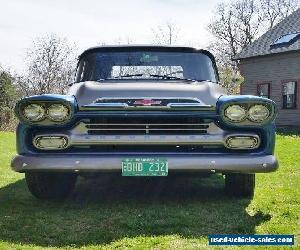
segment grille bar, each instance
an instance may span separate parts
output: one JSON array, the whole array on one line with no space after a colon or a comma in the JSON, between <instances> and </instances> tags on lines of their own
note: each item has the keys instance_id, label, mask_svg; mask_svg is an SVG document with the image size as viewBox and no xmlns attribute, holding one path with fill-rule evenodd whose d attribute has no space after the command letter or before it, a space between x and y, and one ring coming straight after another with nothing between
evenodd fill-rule
<instances>
[{"instance_id":1,"label":"grille bar","mask_svg":"<svg viewBox=\"0 0 300 250\"><path fill-rule=\"evenodd\" d=\"M119 123L110 123L106 124L100 123L85 123L84 125L87 130L89 134L98 134L105 133L103 134L116 133L124 133L133 134L131 133L138 134L167 134L176 132L177 134L186 133L197 133L206 134L209 127L209 124L202 123L194 124L189 123L185 124L181 123L143 123L139 124L135 123L131 124L132 123L127 123L123 124Z\"/></svg>"},{"instance_id":2,"label":"grille bar","mask_svg":"<svg viewBox=\"0 0 300 250\"><path fill-rule=\"evenodd\" d=\"M174 124L170 124L166 123L162 124L158 124L154 123L150 124L151 123L145 124L147 123L143 124L142 123L140 124L130 124L132 123L126 125L135 126L145 126L149 125L154 126L201 126L199 125L205 126L203 125L208 126L208 124L207 123L193 124L176 124L178 123ZM123 126L127 124L120 124L122 123L116 124L111 123L107 124L93 123L89 123L85 125L90 126L90 125L105 126L109 126L107 125L112 126L110 125L115 126Z\"/></svg>"},{"instance_id":3,"label":"grille bar","mask_svg":"<svg viewBox=\"0 0 300 250\"><path fill-rule=\"evenodd\" d=\"M127 128L108 128L110 129L104 128L93 128L88 130L99 131L105 131L109 130L114 131L124 130L129 131L140 131L144 130L161 131L174 131L182 130L181 128L177 128L173 129L171 128L167 129L159 128L161 129L151 128L133 128L135 129ZM189 130L195 131L193 130L199 131L203 131L207 129L195 129L197 128L189 129L185 128L184 130L191 131Z\"/></svg>"},{"instance_id":4,"label":"grille bar","mask_svg":"<svg viewBox=\"0 0 300 250\"><path fill-rule=\"evenodd\" d=\"M142 144L151 145L222 145L222 147L224 142L222 134L208 135L204 134L192 135L146 135L126 135L81 135L72 134L69 139L69 143L72 145L144 145Z\"/></svg>"}]
</instances>

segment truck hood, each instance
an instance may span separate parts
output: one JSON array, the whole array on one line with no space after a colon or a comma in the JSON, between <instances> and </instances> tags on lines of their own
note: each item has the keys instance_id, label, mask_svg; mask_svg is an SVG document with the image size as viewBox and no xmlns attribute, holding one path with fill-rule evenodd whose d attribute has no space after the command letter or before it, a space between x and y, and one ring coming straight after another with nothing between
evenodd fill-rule
<instances>
[{"instance_id":1,"label":"truck hood","mask_svg":"<svg viewBox=\"0 0 300 250\"><path fill-rule=\"evenodd\" d=\"M146 81L148 82L134 81L130 82L126 81L120 81L100 82L88 81L86 82L76 83L69 89L68 94L76 97L79 106L87 105L92 103L101 98L107 99L112 98L128 99L135 98L197 98L204 105L208 105L215 106L218 98L222 95L226 95L226 90L219 85L218 84L206 81L200 82L159 81Z\"/></svg>"}]
</instances>

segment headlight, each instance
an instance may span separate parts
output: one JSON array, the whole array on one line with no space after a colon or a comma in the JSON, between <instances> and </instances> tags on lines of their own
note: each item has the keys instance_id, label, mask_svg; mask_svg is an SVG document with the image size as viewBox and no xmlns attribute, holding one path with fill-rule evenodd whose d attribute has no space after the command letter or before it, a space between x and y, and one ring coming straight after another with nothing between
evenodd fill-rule
<instances>
[{"instance_id":1,"label":"headlight","mask_svg":"<svg viewBox=\"0 0 300 250\"><path fill-rule=\"evenodd\" d=\"M246 111L242 106L238 105L231 105L225 109L225 116L229 119L234 122L239 122L246 118Z\"/></svg>"},{"instance_id":2,"label":"headlight","mask_svg":"<svg viewBox=\"0 0 300 250\"><path fill-rule=\"evenodd\" d=\"M248 112L250 121L259 122L266 120L269 117L270 113L269 109L266 106L262 105L255 105L251 107Z\"/></svg>"},{"instance_id":3,"label":"headlight","mask_svg":"<svg viewBox=\"0 0 300 250\"><path fill-rule=\"evenodd\" d=\"M52 104L47 110L49 119L50 119L57 122L63 121L67 119L69 115L69 108L62 104Z\"/></svg>"},{"instance_id":4,"label":"headlight","mask_svg":"<svg viewBox=\"0 0 300 250\"><path fill-rule=\"evenodd\" d=\"M45 116L45 110L42 105L36 104L30 104L26 106L25 106L23 110L23 115L30 121L36 122L37 121L41 121Z\"/></svg>"}]
</instances>

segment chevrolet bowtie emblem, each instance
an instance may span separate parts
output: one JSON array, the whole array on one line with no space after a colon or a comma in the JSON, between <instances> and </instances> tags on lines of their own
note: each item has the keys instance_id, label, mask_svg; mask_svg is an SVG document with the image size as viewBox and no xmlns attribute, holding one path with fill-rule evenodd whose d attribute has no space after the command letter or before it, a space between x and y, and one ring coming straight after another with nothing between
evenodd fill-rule
<instances>
[{"instance_id":1,"label":"chevrolet bowtie emblem","mask_svg":"<svg viewBox=\"0 0 300 250\"><path fill-rule=\"evenodd\" d=\"M157 105L161 104L161 101L157 100L147 99L141 99L143 100L138 100L134 101L133 105L142 106L146 106Z\"/></svg>"}]
</instances>

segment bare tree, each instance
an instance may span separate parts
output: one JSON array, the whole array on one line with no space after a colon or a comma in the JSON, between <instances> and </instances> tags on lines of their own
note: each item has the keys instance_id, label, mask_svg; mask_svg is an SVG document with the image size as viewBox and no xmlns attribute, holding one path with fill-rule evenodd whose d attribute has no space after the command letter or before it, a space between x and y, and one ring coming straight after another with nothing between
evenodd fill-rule
<instances>
[{"instance_id":1,"label":"bare tree","mask_svg":"<svg viewBox=\"0 0 300 250\"><path fill-rule=\"evenodd\" d=\"M216 50L220 50L221 45L221 50L225 50L229 57L225 63L228 64L230 60L234 57L244 48L253 42L257 37L276 24L299 7L299 0L239 0L231 2L219 4L216 8L213 20L211 22L208 26L208 30L212 33L216 40L211 44L216 45Z\"/></svg>"},{"instance_id":2,"label":"bare tree","mask_svg":"<svg viewBox=\"0 0 300 250\"><path fill-rule=\"evenodd\" d=\"M164 45L170 45L175 44L178 40L178 35L180 31L176 24L172 22L166 22L165 24L157 26L156 28L152 28L152 32L154 37L153 41L155 44Z\"/></svg>"},{"instance_id":3,"label":"bare tree","mask_svg":"<svg viewBox=\"0 0 300 250\"><path fill-rule=\"evenodd\" d=\"M27 65L26 73L17 79L18 82L26 95L33 94L56 93L64 93L68 83L69 83L73 80L76 60L75 59L75 46L69 44L66 38L61 38L53 34L38 38L33 42L33 46L29 49L26 57Z\"/></svg>"},{"instance_id":4,"label":"bare tree","mask_svg":"<svg viewBox=\"0 0 300 250\"><path fill-rule=\"evenodd\" d=\"M210 44L209 49L215 54L221 73L221 80L228 83L231 76L233 80L241 77L240 76L236 64L232 60L241 50L250 44L263 33L268 29L273 27L280 21L299 7L299 0L239 0L226 3L222 3L217 5L214 17L208 26L208 30L212 33L215 39ZM231 83L227 87L229 91L231 91L232 85ZM232 81L238 83L241 81ZM239 88L234 87L235 90Z\"/></svg>"},{"instance_id":5,"label":"bare tree","mask_svg":"<svg viewBox=\"0 0 300 250\"><path fill-rule=\"evenodd\" d=\"M268 28L270 29L274 27L274 25L300 7L299 4L300 4L299 0L259 0L259 4L260 10L262 17L266 23Z\"/></svg>"},{"instance_id":6,"label":"bare tree","mask_svg":"<svg viewBox=\"0 0 300 250\"><path fill-rule=\"evenodd\" d=\"M241 0L227 4L220 4L218 5L215 13L215 17L209 25L208 27L209 31L213 34L216 40L213 44L217 45L216 50L220 50L220 45L223 51L224 49L229 57L226 61L226 63L229 63L230 59L238 54L241 49L252 43L258 34L261 21L261 17L259 14L258 8L255 4L254 0Z\"/></svg>"}]
</instances>

